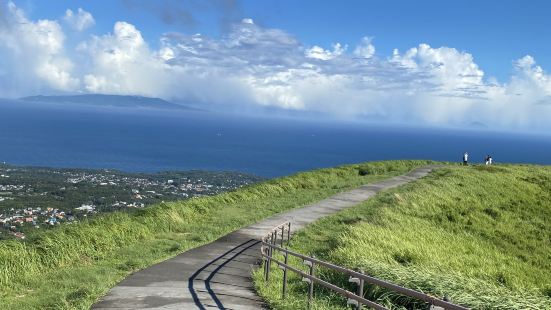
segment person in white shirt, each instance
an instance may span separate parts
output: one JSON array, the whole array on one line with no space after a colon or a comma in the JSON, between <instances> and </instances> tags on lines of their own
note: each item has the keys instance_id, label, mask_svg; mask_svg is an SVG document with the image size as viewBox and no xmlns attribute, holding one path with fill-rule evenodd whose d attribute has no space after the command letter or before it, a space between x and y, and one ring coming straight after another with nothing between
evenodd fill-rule
<instances>
[{"instance_id":1,"label":"person in white shirt","mask_svg":"<svg viewBox=\"0 0 551 310\"><path fill-rule=\"evenodd\" d=\"M464 165L468 165L468 154L466 151L463 156L463 163Z\"/></svg>"}]
</instances>

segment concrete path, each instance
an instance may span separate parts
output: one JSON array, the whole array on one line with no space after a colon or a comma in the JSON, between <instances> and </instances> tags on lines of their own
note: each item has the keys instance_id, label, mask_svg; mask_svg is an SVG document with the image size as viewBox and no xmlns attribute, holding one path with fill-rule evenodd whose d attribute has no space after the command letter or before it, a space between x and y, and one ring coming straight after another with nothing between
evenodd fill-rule
<instances>
[{"instance_id":1,"label":"concrete path","mask_svg":"<svg viewBox=\"0 0 551 310\"><path fill-rule=\"evenodd\" d=\"M292 232L298 230L322 217L326 216L355 205L375 195L377 192L399 186L427 175L435 167L431 166L417 169L407 174L376 183L365 185L353 190L339 194L314 204L273 216L255 224L233 232L209 244L185 252L173 258L132 274L113 288L91 309L261 309L266 308L261 298L256 295L251 278L251 269L260 262L260 241L273 227L290 220Z\"/></svg>"}]
</instances>

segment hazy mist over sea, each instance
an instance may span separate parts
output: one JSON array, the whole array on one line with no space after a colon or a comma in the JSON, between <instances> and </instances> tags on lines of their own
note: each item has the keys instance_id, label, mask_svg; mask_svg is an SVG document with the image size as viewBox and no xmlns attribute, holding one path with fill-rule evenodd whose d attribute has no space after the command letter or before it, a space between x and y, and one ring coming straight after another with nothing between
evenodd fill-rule
<instances>
[{"instance_id":1,"label":"hazy mist over sea","mask_svg":"<svg viewBox=\"0 0 551 310\"><path fill-rule=\"evenodd\" d=\"M202 111L168 111L148 109L98 108L84 108L5 101L0 102L0 160L11 164L41 166L69 167L109 168L131 171L187 170L192 169L243 171L269 177L280 176L311 169L374 160L415 158L454 161L459 161L463 152L468 151L473 162L481 162L484 155L491 154L496 163L513 162L551 164L551 138L543 136L525 135L486 132L358 125L353 123L321 122L293 119L239 116Z\"/></svg>"}]
</instances>

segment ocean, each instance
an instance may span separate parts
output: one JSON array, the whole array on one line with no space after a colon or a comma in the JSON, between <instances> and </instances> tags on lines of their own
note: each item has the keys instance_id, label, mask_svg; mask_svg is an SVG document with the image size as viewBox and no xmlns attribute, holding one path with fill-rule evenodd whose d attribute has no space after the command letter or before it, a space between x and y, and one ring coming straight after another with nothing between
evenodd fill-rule
<instances>
[{"instance_id":1,"label":"ocean","mask_svg":"<svg viewBox=\"0 0 551 310\"><path fill-rule=\"evenodd\" d=\"M486 154L491 154L496 164L505 162L551 164L551 137L482 131L469 131L365 125L353 123L324 122L229 115L200 111L171 111L118 108L76 108L2 100L0 104L0 162L17 165L114 169L133 172L151 172L171 170L217 170L246 172L266 177L276 177L312 169L366 161L393 159L428 159L460 162L463 152L469 152L471 162L481 163Z\"/></svg>"}]
</instances>

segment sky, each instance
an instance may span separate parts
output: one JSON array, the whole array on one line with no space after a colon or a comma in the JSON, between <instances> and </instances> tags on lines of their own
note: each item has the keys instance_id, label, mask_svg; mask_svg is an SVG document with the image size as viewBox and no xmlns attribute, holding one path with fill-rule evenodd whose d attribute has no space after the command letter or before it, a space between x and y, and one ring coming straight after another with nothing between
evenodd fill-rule
<instances>
[{"instance_id":1,"label":"sky","mask_svg":"<svg viewBox=\"0 0 551 310\"><path fill-rule=\"evenodd\" d=\"M10 1L0 0L0 97L14 98L28 95L98 93L152 96L169 100L246 110L251 107L272 108L301 112L314 112L340 119L353 119L362 121L461 127L472 127L547 133L551 127L551 59L551 1L386 1L188 0L41 1L35 0Z\"/></svg>"}]
</instances>

